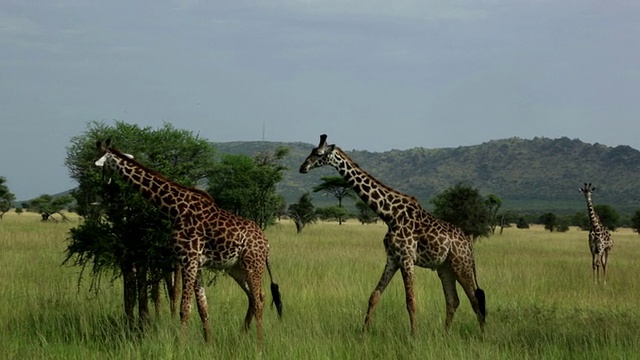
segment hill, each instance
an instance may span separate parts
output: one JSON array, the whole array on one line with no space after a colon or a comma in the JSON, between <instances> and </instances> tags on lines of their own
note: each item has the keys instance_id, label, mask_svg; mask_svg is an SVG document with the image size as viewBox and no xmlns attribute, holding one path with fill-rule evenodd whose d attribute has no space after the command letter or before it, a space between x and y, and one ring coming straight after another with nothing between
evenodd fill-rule
<instances>
[{"instance_id":1,"label":"hill","mask_svg":"<svg viewBox=\"0 0 640 360\"><path fill-rule=\"evenodd\" d=\"M611 147L599 144L589 144L576 139L563 138L553 139L539 137L532 139L513 138L489 141L480 145L430 149L421 147L404 150L392 150L384 152L347 151L348 144L338 144L365 170L386 184L399 190L415 196L427 207L431 198L438 193L458 183L463 183L479 189L482 194L495 194L503 200L503 209L527 212L551 211L558 213L569 213L586 210L585 202L577 188L585 182L592 182L597 188L594 198L595 204L609 204L622 213L630 213L640 208L640 152L628 146ZM337 176L335 170L328 168L318 169L304 175L298 173L298 168L315 145L303 143L258 142L231 142L215 143L219 153L231 153L252 155L260 151L270 151L279 146L287 146L291 151L285 163L290 168L279 188L289 203L294 202L303 194L319 183L322 176ZM317 205L323 205L334 199L316 197Z\"/></svg>"}]
</instances>

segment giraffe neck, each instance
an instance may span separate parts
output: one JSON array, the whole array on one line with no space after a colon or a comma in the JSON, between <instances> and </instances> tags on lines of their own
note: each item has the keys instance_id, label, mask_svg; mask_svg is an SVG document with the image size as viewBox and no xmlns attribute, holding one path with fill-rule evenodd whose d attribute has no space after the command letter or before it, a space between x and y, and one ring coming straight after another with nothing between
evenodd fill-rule
<instances>
[{"instance_id":1,"label":"giraffe neck","mask_svg":"<svg viewBox=\"0 0 640 360\"><path fill-rule=\"evenodd\" d=\"M335 157L335 161L332 165L344 179L348 182L359 197L386 222L394 218L401 210L405 209L408 202L418 202L415 198L397 191L387 186L372 176L362 169L354 162L340 149L336 147Z\"/></svg>"},{"instance_id":2,"label":"giraffe neck","mask_svg":"<svg viewBox=\"0 0 640 360\"><path fill-rule=\"evenodd\" d=\"M598 228L602 227L599 217L595 211L592 201L590 197L587 197L587 204L588 212L592 228Z\"/></svg>"},{"instance_id":3,"label":"giraffe neck","mask_svg":"<svg viewBox=\"0 0 640 360\"><path fill-rule=\"evenodd\" d=\"M113 152L116 169L126 182L140 193L160 210L167 214L172 218L176 218L185 209L179 204L187 204L187 199L193 196L188 189L172 182L155 172L146 168L138 162L119 153Z\"/></svg>"}]
</instances>

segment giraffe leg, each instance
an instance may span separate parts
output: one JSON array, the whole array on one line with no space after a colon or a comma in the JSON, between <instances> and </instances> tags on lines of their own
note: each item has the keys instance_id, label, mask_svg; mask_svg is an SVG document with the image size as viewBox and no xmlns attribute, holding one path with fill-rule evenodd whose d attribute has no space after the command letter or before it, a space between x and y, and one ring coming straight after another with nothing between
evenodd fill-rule
<instances>
[{"instance_id":1,"label":"giraffe leg","mask_svg":"<svg viewBox=\"0 0 640 360\"><path fill-rule=\"evenodd\" d=\"M593 280L594 284L598 285L598 261L597 256L598 256L594 251L592 254L592 262Z\"/></svg>"},{"instance_id":2,"label":"giraffe leg","mask_svg":"<svg viewBox=\"0 0 640 360\"><path fill-rule=\"evenodd\" d=\"M416 324L415 315L416 309L415 300L413 278L414 280L414 269L412 261L411 263L406 265L401 268L401 272L405 288L406 302L406 307L409 314L411 332L414 336L416 332Z\"/></svg>"},{"instance_id":3,"label":"giraffe leg","mask_svg":"<svg viewBox=\"0 0 640 360\"><path fill-rule=\"evenodd\" d=\"M455 313L459 305L459 299L456 287L456 278L451 268L451 264L446 264L436 270L441 281L446 303L446 308L445 329L448 330L451 324Z\"/></svg>"},{"instance_id":4,"label":"giraffe leg","mask_svg":"<svg viewBox=\"0 0 640 360\"><path fill-rule=\"evenodd\" d=\"M256 320L256 330L257 334L258 348L262 348L262 321L264 298L261 287L263 267L257 268L247 274L247 283L252 297L254 301L249 305L253 305L253 314ZM249 324L251 318L249 315ZM263 260L260 264L264 264Z\"/></svg>"},{"instance_id":5,"label":"giraffe leg","mask_svg":"<svg viewBox=\"0 0 640 360\"><path fill-rule=\"evenodd\" d=\"M197 275L195 286L195 294L198 307L198 311L201 319L203 330L205 342L210 342L210 326L208 316L208 309L207 302L202 274L200 270L198 270Z\"/></svg>"},{"instance_id":6,"label":"giraffe leg","mask_svg":"<svg viewBox=\"0 0 640 360\"><path fill-rule=\"evenodd\" d=\"M382 293L385 289L397 271L398 270L398 266L392 258L388 256L386 265L382 275L376 287L370 296L369 300L367 313L365 318L365 322L363 330L365 332L369 331L371 321L374 309Z\"/></svg>"},{"instance_id":7,"label":"giraffe leg","mask_svg":"<svg viewBox=\"0 0 640 360\"><path fill-rule=\"evenodd\" d=\"M187 324L191 311L191 295L193 294L198 270L198 264L197 260L191 260L184 265L182 271L182 294L180 310L181 328L181 336L184 340L186 333Z\"/></svg>"},{"instance_id":8,"label":"giraffe leg","mask_svg":"<svg viewBox=\"0 0 640 360\"><path fill-rule=\"evenodd\" d=\"M243 329L245 332L248 331L252 320L254 316L254 311L255 303L244 274L241 270L235 269L228 272L230 276L234 279L247 296L248 300L248 306L246 315L244 320Z\"/></svg>"},{"instance_id":9,"label":"giraffe leg","mask_svg":"<svg viewBox=\"0 0 640 360\"><path fill-rule=\"evenodd\" d=\"M608 259L608 250L604 250L601 259L602 270L603 278L603 284L607 285L606 284L607 280L606 274L606 270Z\"/></svg>"}]
</instances>

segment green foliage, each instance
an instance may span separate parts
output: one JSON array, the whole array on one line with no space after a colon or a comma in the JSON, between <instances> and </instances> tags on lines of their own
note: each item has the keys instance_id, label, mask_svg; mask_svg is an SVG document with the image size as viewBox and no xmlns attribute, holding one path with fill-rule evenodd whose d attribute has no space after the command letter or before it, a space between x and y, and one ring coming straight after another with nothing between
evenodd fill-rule
<instances>
[{"instance_id":1,"label":"green foliage","mask_svg":"<svg viewBox=\"0 0 640 360\"><path fill-rule=\"evenodd\" d=\"M321 178L322 182L319 184L313 187L313 192L322 192L326 194L334 196L338 201L338 206L341 207L343 206L342 201L347 198L355 198L356 195L351 186L343 177L339 176L326 176Z\"/></svg>"},{"instance_id":2,"label":"green foliage","mask_svg":"<svg viewBox=\"0 0 640 360\"><path fill-rule=\"evenodd\" d=\"M358 199L355 204L357 211L357 217L359 221L363 224L367 224L376 223L379 218L378 214L370 208L368 204Z\"/></svg>"},{"instance_id":3,"label":"green foliage","mask_svg":"<svg viewBox=\"0 0 640 360\"><path fill-rule=\"evenodd\" d=\"M614 208L609 205L604 204L594 205L594 210L599 217L601 222L605 227L611 231L614 231L618 226L620 220L620 216Z\"/></svg>"},{"instance_id":4,"label":"green foliage","mask_svg":"<svg viewBox=\"0 0 640 360\"><path fill-rule=\"evenodd\" d=\"M498 196L493 194L489 194L486 199L485 203L490 215L490 224L491 232L495 234L495 228L500 222L498 218L498 212L502 204L502 200Z\"/></svg>"},{"instance_id":5,"label":"green foliage","mask_svg":"<svg viewBox=\"0 0 640 360\"><path fill-rule=\"evenodd\" d=\"M484 236L488 236L491 231L491 215L490 210L487 206L487 200L482 197L477 189L471 187L463 184L458 184L433 197L432 202L434 206L433 214L438 217L458 227L469 236L475 239Z\"/></svg>"},{"instance_id":6,"label":"green foliage","mask_svg":"<svg viewBox=\"0 0 640 360\"><path fill-rule=\"evenodd\" d=\"M289 217L293 220L296 226L297 233L300 233L305 226L309 224L313 223L317 221L317 215L309 193L304 193L300 198L297 203L289 205L288 212Z\"/></svg>"},{"instance_id":7,"label":"green foliage","mask_svg":"<svg viewBox=\"0 0 640 360\"><path fill-rule=\"evenodd\" d=\"M71 231L67 251L67 261L83 268L91 267L92 284L107 270L113 271L113 278L123 276L125 314L129 320L134 320L133 309L137 300L141 322L148 318L147 289L165 274L173 269L175 260L171 242L172 225L170 219L125 182L118 174L106 174L94 164L98 157L96 141L111 138L114 145L119 149L134 156L136 160L169 179L186 186L194 186L198 180L206 176L214 161L214 150L210 143L187 131L175 129L169 123L157 129L118 122L112 127L93 121L84 133L71 139L71 144L67 151L66 163L72 176L79 184L73 195L77 202L77 212L86 219Z\"/></svg>"},{"instance_id":8,"label":"green foliage","mask_svg":"<svg viewBox=\"0 0 640 360\"><path fill-rule=\"evenodd\" d=\"M273 153L261 152L253 156L228 154L223 156L220 162L214 166L209 176L208 192L213 196L218 206L255 222L263 229L274 223L283 202L281 198L277 193L277 185L283 178L283 173L287 168L281 163L288 153L288 149L283 147L276 149Z\"/></svg>"},{"instance_id":9,"label":"green foliage","mask_svg":"<svg viewBox=\"0 0 640 360\"><path fill-rule=\"evenodd\" d=\"M329 207L317 208L316 211L317 216L322 220L327 221L337 221L341 225L342 223L348 221L346 220L352 216L347 209L343 207L339 206L331 206Z\"/></svg>"},{"instance_id":10,"label":"green foliage","mask_svg":"<svg viewBox=\"0 0 640 360\"><path fill-rule=\"evenodd\" d=\"M640 235L640 210L636 210L631 219L632 228Z\"/></svg>"},{"instance_id":11,"label":"green foliage","mask_svg":"<svg viewBox=\"0 0 640 360\"><path fill-rule=\"evenodd\" d=\"M517 221L516 226L519 229L528 229L530 228L529 224L524 217L519 217Z\"/></svg>"},{"instance_id":12,"label":"green foliage","mask_svg":"<svg viewBox=\"0 0 640 360\"><path fill-rule=\"evenodd\" d=\"M62 212L62 210L68 209L71 204L74 200L71 195L63 195L55 197L47 194L44 194L24 204L27 211L38 213L41 215L42 221L52 220L57 221L53 216L55 214L59 215L64 220L66 220L66 216Z\"/></svg>"},{"instance_id":13,"label":"green foliage","mask_svg":"<svg viewBox=\"0 0 640 360\"><path fill-rule=\"evenodd\" d=\"M545 229L551 231L549 232L553 232L556 228L558 224L557 216L553 213L547 212L549 213L545 213L540 216L538 222L541 224L543 224Z\"/></svg>"},{"instance_id":14,"label":"green foliage","mask_svg":"<svg viewBox=\"0 0 640 360\"><path fill-rule=\"evenodd\" d=\"M15 201L15 195L9 191L8 186L7 188L6 181L7 181L5 177L0 176L0 219L2 219L4 214L11 209L13 205L13 201Z\"/></svg>"}]
</instances>

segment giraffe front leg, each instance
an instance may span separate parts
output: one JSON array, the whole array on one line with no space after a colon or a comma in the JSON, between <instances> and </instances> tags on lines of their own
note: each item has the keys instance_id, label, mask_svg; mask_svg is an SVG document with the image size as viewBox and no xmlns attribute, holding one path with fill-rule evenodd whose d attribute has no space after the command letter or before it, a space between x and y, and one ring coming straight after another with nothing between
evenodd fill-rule
<instances>
[{"instance_id":1,"label":"giraffe front leg","mask_svg":"<svg viewBox=\"0 0 640 360\"><path fill-rule=\"evenodd\" d=\"M604 250L601 260L602 268L603 280L603 284L606 285L607 281L606 269L608 260L608 251L606 250Z\"/></svg>"},{"instance_id":2,"label":"giraffe front leg","mask_svg":"<svg viewBox=\"0 0 640 360\"><path fill-rule=\"evenodd\" d=\"M206 295L203 281L201 272L202 271L198 270L197 275L197 279L195 285L195 293L198 309L202 324L205 342L210 342L210 326L208 316L208 309Z\"/></svg>"},{"instance_id":3,"label":"giraffe front leg","mask_svg":"<svg viewBox=\"0 0 640 360\"><path fill-rule=\"evenodd\" d=\"M369 331L374 309L381 295L395 274L398 269L397 264L389 257L387 257L387 262L384 270L378 284L370 296L368 304L368 308L366 316L363 330L365 333Z\"/></svg>"},{"instance_id":4,"label":"giraffe front leg","mask_svg":"<svg viewBox=\"0 0 640 360\"><path fill-rule=\"evenodd\" d=\"M194 286L195 286L198 269L198 261L189 261L182 267L182 295L180 308L181 330L181 338L184 339L186 335L187 323L189 319L191 311L191 296L194 292Z\"/></svg>"}]
</instances>

